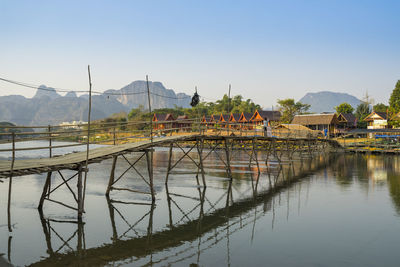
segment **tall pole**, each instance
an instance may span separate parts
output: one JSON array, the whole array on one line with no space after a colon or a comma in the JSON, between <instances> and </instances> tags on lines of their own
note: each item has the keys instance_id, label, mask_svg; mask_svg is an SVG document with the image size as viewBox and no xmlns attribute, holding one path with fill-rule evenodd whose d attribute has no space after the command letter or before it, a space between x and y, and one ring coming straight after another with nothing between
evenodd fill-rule
<instances>
[{"instance_id":1,"label":"tall pole","mask_svg":"<svg viewBox=\"0 0 400 267\"><path fill-rule=\"evenodd\" d=\"M150 117L150 139L152 143L153 141L153 131L152 118L151 114L152 114L151 108L150 93L148 78L148 75L146 75L146 80L148 96L148 102Z\"/></svg>"},{"instance_id":2,"label":"tall pole","mask_svg":"<svg viewBox=\"0 0 400 267\"><path fill-rule=\"evenodd\" d=\"M83 204L85 199L85 195L87 178L88 167L89 153L90 134L91 116L91 101L92 85L91 80L90 65L88 65L88 69L89 87L89 98L88 117L88 125L87 138L86 157L85 167L84 184L82 202L82 212L83 210Z\"/></svg>"},{"instance_id":3,"label":"tall pole","mask_svg":"<svg viewBox=\"0 0 400 267\"><path fill-rule=\"evenodd\" d=\"M231 84L229 84L228 99L228 115L227 128L228 130L227 131L229 137L229 126L230 110L230 96L231 88Z\"/></svg>"}]
</instances>

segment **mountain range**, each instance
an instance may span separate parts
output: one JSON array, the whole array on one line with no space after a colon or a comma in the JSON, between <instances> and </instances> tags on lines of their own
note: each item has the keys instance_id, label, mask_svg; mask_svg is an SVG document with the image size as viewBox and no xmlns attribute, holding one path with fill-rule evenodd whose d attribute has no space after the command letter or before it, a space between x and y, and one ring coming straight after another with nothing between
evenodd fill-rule
<instances>
[{"instance_id":1,"label":"mountain range","mask_svg":"<svg viewBox=\"0 0 400 267\"><path fill-rule=\"evenodd\" d=\"M355 109L361 102L361 100L349 94L345 93L340 93L328 91L323 91L319 92L313 93L308 93L298 101L304 104L312 105L308 111L313 113L330 112L334 112L336 106L340 105L341 103L346 102L351 105Z\"/></svg>"},{"instance_id":2,"label":"mountain range","mask_svg":"<svg viewBox=\"0 0 400 267\"><path fill-rule=\"evenodd\" d=\"M68 92L65 96L61 96L54 88L48 87L41 85L32 99L19 95L0 96L0 121L5 121L14 123L18 125L55 125L62 122L81 121L87 121L88 109L88 95L77 96L75 92ZM146 109L148 108L147 89L145 81L135 81L118 90L110 89L99 95L92 95L92 106L91 119L95 120L107 117L115 113L124 112L128 112L133 108L137 108L140 104ZM189 107L191 97L183 93L176 94L173 89L166 89L161 82L149 82L149 86L151 93L151 99L152 109L163 108L172 108L176 105L182 107Z\"/></svg>"},{"instance_id":3,"label":"mountain range","mask_svg":"<svg viewBox=\"0 0 400 267\"><path fill-rule=\"evenodd\" d=\"M83 121L87 121L88 107L88 95L77 96L75 92L72 91L62 96L53 88L41 85L37 90L33 98L29 98L19 95L0 96L0 121L11 122L18 125L56 125L62 122ZM148 101L146 81L135 81L118 90L113 89L107 90L101 94L92 96L92 111L91 116L92 120L102 119L116 113L123 112L127 112L142 105L144 109L148 109ZM298 101L311 105L310 112L316 113L325 112L334 112L334 107L346 101L355 108L362 102L352 95L327 91L323 91L315 93L308 93ZM161 82L149 82L150 94L152 109L181 107L188 108L191 98L189 95L182 93L176 93L171 89L166 89Z\"/></svg>"}]
</instances>

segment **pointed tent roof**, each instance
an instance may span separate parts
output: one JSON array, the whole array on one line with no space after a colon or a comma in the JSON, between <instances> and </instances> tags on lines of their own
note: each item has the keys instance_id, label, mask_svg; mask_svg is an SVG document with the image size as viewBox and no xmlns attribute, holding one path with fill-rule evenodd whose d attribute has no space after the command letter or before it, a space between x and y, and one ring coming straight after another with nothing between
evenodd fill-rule
<instances>
[{"instance_id":1,"label":"pointed tent roof","mask_svg":"<svg viewBox=\"0 0 400 267\"><path fill-rule=\"evenodd\" d=\"M220 115L217 115L213 114L212 116L211 114L210 121L211 122L215 122L219 121Z\"/></svg>"},{"instance_id":2,"label":"pointed tent roof","mask_svg":"<svg viewBox=\"0 0 400 267\"><path fill-rule=\"evenodd\" d=\"M253 115L252 113L248 113L242 112L240 118L239 117L239 122L249 122Z\"/></svg>"},{"instance_id":3,"label":"pointed tent roof","mask_svg":"<svg viewBox=\"0 0 400 267\"><path fill-rule=\"evenodd\" d=\"M232 122L238 122L241 116L241 114L239 113L231 113L230 116L229 121Z\"/></svg>"},{"instance_id":4,"label":"pointed tent roof","mask_svg":"<svg viewBox=\"0 0 400 267\"><path fill-rule=\"evenodd\" d=\"M167 114L162 114L154 113L153 117L153 121L170 121L174 120L174 119L173 115L169 113Z\"/></svg>"},{"instance_id":5,"label":"pointed tent roof","mask_svg":"<svg viewBox=\"0 0 400 267\"><path fill-rule=\"evenodd\" d=\"M221 122L228 122L230 117L230 115L228 114L221 114L219 120Z\"/></svg>"},{"instance_id":6,"label":"pointed tent roof","mask_svg":"<svg viewBox=\"0 0 400 267\"><path fill-rule=\"evenodd\" d=\"M281 113L278 111L272 111L256 110L251 119L249 120L252 121L261 121L265 120L274 121L279 121L281 116Z\"/></svg>"}]
</instances>

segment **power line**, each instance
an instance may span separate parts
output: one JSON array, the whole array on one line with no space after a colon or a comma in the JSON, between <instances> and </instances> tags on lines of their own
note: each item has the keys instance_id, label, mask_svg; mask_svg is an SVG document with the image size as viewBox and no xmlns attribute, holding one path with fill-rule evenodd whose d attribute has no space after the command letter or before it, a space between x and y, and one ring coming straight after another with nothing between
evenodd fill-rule
<instances>
[{"instance_id":1,"label":"power line","mask_svg":"<svg viewBox=\"0 0 400 267\"><path fill-rule=\"evenodd\" d=\"M61 92L66 93L70 92L81 93L87 93L90 91L80 90L70 90L57 88L49 87L44 88L39 86L22 82L15 81L3 78L0 77L0 80L6 82L17 85L33 89L46 91L55 92ZM147 92L146 91L138 92L122 93L112 92L108 92L92 91L93 94L105 95L110 96L110 95L119 96L136 95L143 94L147 94ZM162 95L152 92L149 94L154 95L160 97L179 100L191 98L191 96L179 97L175 97Z\"/></svg>"}]
</instances>

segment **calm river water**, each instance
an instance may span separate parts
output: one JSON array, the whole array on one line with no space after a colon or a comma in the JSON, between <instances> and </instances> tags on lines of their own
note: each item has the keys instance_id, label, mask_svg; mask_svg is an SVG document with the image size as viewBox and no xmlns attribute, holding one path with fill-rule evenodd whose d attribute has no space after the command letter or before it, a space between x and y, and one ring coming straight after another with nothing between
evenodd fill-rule
<instances>
[{"instance_id":1,"label":"calm river water","mask_svg":"<svg viewBox=\"0 0 400 267\"><path fill-rule=\"evenodd\" d=\"M168 154L167 149L159 148L154 152L156 205L138 205L118 203L127 201L150 204L150 196L123 191L112 191L110 200L104 196L111 168L111 159L90 166L83 225L61 222L75 219L76 212L55 204L45 201L44 216L39 216L37 206L46 175L32 175L13 178L12 213L13 232L8 234L6 213L8 181L0 182L0 266L78 266L290 266L400 266L400 226L400 157L395 156L335 155L324 155L281 162L271 159L267 164L261 163L259 177L255 165L248 167L248 155L244 152L236 152L232 162L234 179L231 183L227 177L224 165L213 152L205 163L207 188L198 185L196 179L197 169L188 157L181 161L169 178L168 189L164 185ZM148 187L132 169L118 182L118 186L146 191ZM73 204L73 198L66 186L52 197ZM117 165L116 176L122 174L129 165L121 157ZM139 161L138 171L146 174L145 161ZM131 154L127 158L133 161L139 155ZM183 154L176 150L174 161ZM59 176L54 176L54 185L60 182ZM258 158L266 158L260 151ZM62 172L67 176L73 172Z\"/></svg>"}]
</instances>

